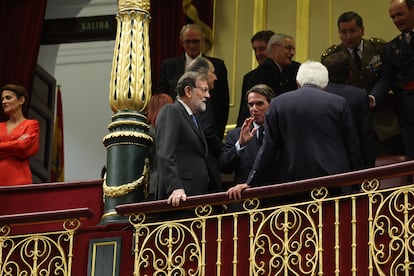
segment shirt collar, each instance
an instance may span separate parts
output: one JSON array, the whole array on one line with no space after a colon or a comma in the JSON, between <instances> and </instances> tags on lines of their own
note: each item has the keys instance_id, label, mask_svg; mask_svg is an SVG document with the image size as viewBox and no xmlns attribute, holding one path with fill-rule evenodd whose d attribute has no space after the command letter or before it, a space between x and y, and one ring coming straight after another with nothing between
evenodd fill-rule
<instances>
[{"instance_id":1,"label":"shirt collar","mask_svg":"<svg viewBox=\"0 0 414 276\"><path fill-rule=\"evenodd\" d=\"M177 101L181 103L184 107L187 112L190 116L194 114L193 113L190 107L180 99L178 97Z\"/></svg>"},{"instance_id":2,"label":"shirt collar","mask_svg":"<svg viewBox=\"0 0 414 276\"><path fill-rule=\"evenodd\" d=\"M363 50L363 41L362 38L360 44L355 48L359 50L362 52ZM353 53L354 49L350 48L347 48L347 49L351 55Z\"/></svg>"},{"instance_id":3,"label":"shirt collar","mask_svg":"<svg viewBox=\"0 0 414 276\"><path fill-rule=\"evenodd\" d=\"M192 58L186 53L185 52L186 66L193 60L193 58ZM201 51L200 54L196 57L194 59L202 56L202 55Z\"/></svg>"},{"instance_id":4,"label":"shirt collar","mask_svg":"<svg viewBox=\"0 0 414 276\"><path fill-rule=\"evenodd\" d=\"M253 122L253 128L258 128L262 126L257 124L258 123Z\"/></svg>"}]
</instances>

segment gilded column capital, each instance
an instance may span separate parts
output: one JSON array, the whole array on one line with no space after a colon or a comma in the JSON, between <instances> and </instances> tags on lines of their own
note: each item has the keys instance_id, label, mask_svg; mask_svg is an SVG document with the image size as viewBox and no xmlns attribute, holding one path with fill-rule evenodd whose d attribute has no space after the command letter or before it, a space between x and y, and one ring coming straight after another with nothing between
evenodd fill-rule
<instances>
[{"instance_id":1,"label":"gilded column capital","mask_svg":"<svg viewBox=\"0 0 414 276\"><path fill-rule=\"evenodd\" d=\"M118 5L118 11L120 12L132 10L139 10L150 13L149 12L150 10L150 0L119 0Z\"/></svg>"}]
</instances>

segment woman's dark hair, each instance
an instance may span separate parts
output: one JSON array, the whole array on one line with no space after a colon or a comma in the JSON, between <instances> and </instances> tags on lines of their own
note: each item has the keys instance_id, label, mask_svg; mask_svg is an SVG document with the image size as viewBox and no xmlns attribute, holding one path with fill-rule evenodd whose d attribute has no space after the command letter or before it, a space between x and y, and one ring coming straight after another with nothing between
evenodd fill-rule
<instances>
[{"instance_id":1,"label":"woman's dark hair","mask_svg":"<svg viewBox=\"0 0 414 276\"><path fill-rule=\"evenodd\" d=\"M5 84L0 90L0 96L4 90L8 90L14 92L17 98L19 99L22 97L26 98L22 108L25 111L28 104L28 100L29 96L27 90L23 86L15 84Z\"/></svg>"}]
</instances>

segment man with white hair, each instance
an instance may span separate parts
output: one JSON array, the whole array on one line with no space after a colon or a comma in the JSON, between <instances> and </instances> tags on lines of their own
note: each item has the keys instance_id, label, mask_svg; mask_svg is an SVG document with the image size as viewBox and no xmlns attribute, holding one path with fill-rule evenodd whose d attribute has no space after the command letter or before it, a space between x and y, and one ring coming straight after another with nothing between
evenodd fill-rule
<instances>
[{"instance_id":1,"label":"man with white hair","mask_svg":"<svg viewBox=\"0 0 414 276\"><path fill-rule=\"evenodd\" d=\"M264 171L270 170L274 171L278 182L285 182L298 180L351 171L361 168L362 160L356 129L352 118L351 111L345 99L339 96L323 91L328 82L328 71L320 62L309 61L300 65L297 76L297 81L300 88L296 90L282 94L272 100L266 115L264 139L247 182L231 188L227 192L230 199L240 199L242 191L248 187L262 184L260 177ZM272 169L267 166L277 154L278 162Z\"/></svg>"}]
</instances>

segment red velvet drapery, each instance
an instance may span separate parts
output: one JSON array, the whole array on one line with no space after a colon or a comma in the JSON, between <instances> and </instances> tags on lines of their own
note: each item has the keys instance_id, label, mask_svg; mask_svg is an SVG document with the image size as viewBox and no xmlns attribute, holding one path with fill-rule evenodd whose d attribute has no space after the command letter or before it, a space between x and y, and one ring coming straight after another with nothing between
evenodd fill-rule
<instances>
[{"instance_id":1,"label":"red velvet drapery","mask_svg":"<svg viewBox=\"0 0 414 276\"><path fill-rule=\"evenodd\" d=\"M151 0L151 12L150 35L152 82L153 89L154 89L159 77L160 64L165 59L183 54L183 48L179 41L179 34L183 25L193 22L183 11L183 0L171 0L165 1L155 0ZM213 4L214 0L195 0L186 2L191 2L197 9L198 15L203 22L212 27L213 19Z\"/></svg>"},{"instance_id":2,"label":"red velvet drapery","mask_svg":"<svg viewBox=\"0 0 414 276\"><path fill-rule=\"evenodd\" d=\"M0 46L0 85L2 86L7 83L14 83L22 85L27 88L29 95L31 90L34 76L34 70L36 65L43 22L46 9L47 0L41 0L31 1L23 0L3 1L0 1L0 35L1 39ZM1 113L2 119L4 119L4 114Z\"/></svg>"}]
</instances>

